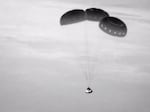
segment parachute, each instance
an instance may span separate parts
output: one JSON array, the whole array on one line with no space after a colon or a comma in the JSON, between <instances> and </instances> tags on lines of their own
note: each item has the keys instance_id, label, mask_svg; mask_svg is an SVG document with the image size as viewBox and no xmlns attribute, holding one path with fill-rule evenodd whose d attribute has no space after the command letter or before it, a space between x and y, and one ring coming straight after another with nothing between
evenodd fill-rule
<instances>
[{"instance_id":1,"label":"parachute","mask_svg":"<svg viewBox=\"0 0 150 112\"><path fill-rule=\"evenodd\" d=\"M71 10L63 14L60 19L60 25L68 25L84 21L89 20L87 21L92 21L99 22L99 28L106 33L110 35L118 37L122 37L126 36L127 32L127 28L124 22L121 20L115 17L110 17L108 13L105 11L101 9L95 8L89 8L85 10L85 11L81 9L77 9ZM88 58L87 59L87 68L85 72L87 74L85 74L87 78L86 78L88 85L88 87L86 91L84 92L88 93L92 93L93 91L90 87L91 76L88 76L92 74L92 72L90 70L91 65L90 64L90 58L88 50L89 48L88 43L88 39L86 39L86 46L87 54L86 54ZM86 38L88 38L86 34L85 37Z\"/></svg>"},{"instance_id":2,"label":"parachute","mask_svg":"<svg viewBox=\"0 0 150 112\"><path fill-rule=\"evenodd\" d=\"M98 21L99 22L100 21L104 18L109 16L109 14L105 11L101 9L93 8L88 8L90 9L86 9L85 13L86 11L86 19L92 21Z\"/></svg>"},{"instance_id":3,"label":"parachute","mask_svg":"<svg viewBox=\"0 0 150 112\"><path fill-rule=\"evenodd\" d=\"M99 26L104 32L109 34L113 36L122 37L124 37L127 33L127 28L124 22L119 19L115 17L106 17L104 18L100 21Z\"/></svg>"},{"instance_id":4,"label":"parachute","mask_svg":"<svg viewBox=\"0 0 150 112\"><path fill-rule=\"evenodd\" d=\"M85 20L85 14L84 10L80 9L75 9L67 12L61 17L60 22L61 25L66 25L76 23L81 22Z\"/></svg>"},{"instance_id":5,"label":"parachute","mask_svg":"<svg viewBox=\"0 0 150 112\"><path fill-rule=\"evenodd\" d=\"M61 25L65 25L81 22L86 20L93 21L97 21L97 22L102 20L104 17L108 17L109 15L107 12L101 9L93 8L89 8L85 10L85 11L81 9L76 9L68 11L61 16L60 23Z\"/></svg>"}]
</instances>

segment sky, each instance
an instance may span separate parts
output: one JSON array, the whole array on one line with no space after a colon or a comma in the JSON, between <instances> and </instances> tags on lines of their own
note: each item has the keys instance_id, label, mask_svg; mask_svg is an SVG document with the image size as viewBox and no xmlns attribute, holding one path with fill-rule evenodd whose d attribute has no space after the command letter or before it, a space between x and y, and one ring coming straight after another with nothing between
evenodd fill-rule
<instances>
[{"instance_id":1,"label":"sky","mask_svg":"<svg viewBox=\"0 0 150 112\"><path fill-rule=\"evenodd\" d=\"M149 9L149 7L150 1L148 0L121 0L123 1L117 0L58 0L56 1L65 2L75 3L86 4L98 6L104 6L102 5L112 6L113 5L119 7L124 7L139 8Z\"/></svg>"},{"instance_id":2,"label":"sky","mask_svg":"<svg viewBox=\"0 0 150 112\"><path fill-rule=\"evenodd\" d=\"M149 40L150 30L149 22L150 15L147 6L148 1L144 0L140 2L140 0L134 1L112 1L115 3L124 5L116 7L112 2L108 5L106 0L101 2L106 5L100 4L100 1L85 1L87 2L77 0L72 1L66 0L60 1L36 0L12 0L0 1L0 69L0 111L5 112L82 112L150 112L150 84L149 79L150 69L150 38ZM127 24L128 32L126 38L115 38L105 33L98 28L98 23L86 21L81 23L70 25L64 27L60 26L59 21L60 18L63 13L74 8L79 8L96 7L94 6L100 7L109 12L110 15L120 18ZM91 83L91 86L93 90L93 94L88 95L84 93L87 86L85 75L86 58L85 54L86 52L85 39L89 40L90 65L93 79ZM134 2L137 7L132 7Z\"/></svg>"}]
</instances>

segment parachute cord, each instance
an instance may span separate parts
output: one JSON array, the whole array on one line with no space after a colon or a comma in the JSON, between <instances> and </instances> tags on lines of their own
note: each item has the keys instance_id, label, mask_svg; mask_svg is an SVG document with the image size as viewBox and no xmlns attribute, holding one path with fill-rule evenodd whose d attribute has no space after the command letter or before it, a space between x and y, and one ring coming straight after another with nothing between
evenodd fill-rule
<instances>
[{"instance_id":1,"label":"parachute cord","mask_svg":"<svg viewBox=\"0 0 150 112\"><path fill-rule=\"evenodd\" d=\"M87 84L87 86L90 86L91 84L91 77L90 64L90 49L89 44L88 33L86 24L84 24L85 28L83 29L85 29L84 33L85 43L85 76Z\"/></svg>"}]
</instances>

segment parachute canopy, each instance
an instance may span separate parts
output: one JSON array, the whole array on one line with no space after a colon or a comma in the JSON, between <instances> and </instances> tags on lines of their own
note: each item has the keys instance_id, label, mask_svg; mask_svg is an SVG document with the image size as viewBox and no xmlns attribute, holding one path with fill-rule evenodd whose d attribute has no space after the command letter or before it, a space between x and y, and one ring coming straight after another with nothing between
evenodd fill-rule
<instances>
[{"instance_id":1,"label":"parachute canopy","mask_svg":"<svg viewBox=\"0 0 150 112\"><path fill-rule=\"evenodd\" d=\"M60 24L62 25L66 25L75 23L80 22L85 20L85 14L84 10L80 9L76 9L69 11L62 15L61 19L60 20Z\"/></svg>"},{"instance_id":2,"label":"parachute canopy","mask_svg":"<svg viewBox=\"0 0 150 112\"><path fill-rule=\"evenodd\" d=\"M122 37L126 36L127 32L127 27L125 23L121 20L115 17L110 17L108 13L105 11L101 9L95 8L89 8L85 10L85 11L81 9L77 9L71 10L65 13L61 16L60 23L61 25L65 25L81 22L86 20L93 21L97 21L101 22L99 24L100 29L106 33L109 34L113 36Z\"/></svg>"},{"instance_id":3,"label":"parachute canopy","mask_svg":"<svg viewBox=\"0 0 150 112\"><path fill-rule=\"evenodd\" d=\"M85 13L86 11L86 18L87 20L96 21L101 21L104 17L108 17L109 15L107 12L101 9L95 8L88 8L90 9L86 9Z\"/></svg>"},{"instance_id":4,"label":"parachute canopy","mask_svg":"<svg viewBox=\"0 0 150 112\"><path fill-rule=\"evenodd\" d=\"M81 9L76 9L68 11L61 16L60 23L62 25L66 25L76 23L81 22L85 20L95 21L99 21L105 17L108 17L109 15L107 12L101 9L93 8L88 8L90 9L86 9L85 11Z\"/></svg>"},{"instance_id":5,"label":"parachute canopy","mask_svg":"<svg viewBox=\"0 0 150 112\"><path fill-rule=\"evenodd\" d=\"M112 36L123 37L127 34L127 28L124 22L119 19L115 17L106 17L101 20L99 25L100 29L101 29L106 33L112 35Z\"/></svg>"}]
</instances>

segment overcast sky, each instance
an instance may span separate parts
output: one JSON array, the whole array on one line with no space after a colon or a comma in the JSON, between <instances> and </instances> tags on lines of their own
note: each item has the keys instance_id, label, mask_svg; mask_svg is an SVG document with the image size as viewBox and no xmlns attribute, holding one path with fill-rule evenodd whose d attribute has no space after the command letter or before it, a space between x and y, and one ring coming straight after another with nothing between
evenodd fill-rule
<instances>
[{"instance_id":1,"label":"overcast sky","mask_svg":"<svg viewBox=\"0 0 150 112\"><path fill-rule=\"evenodd\" d=\"M65 2L69 2L80 3L85 4L98 5L96 6L100 5L98 6L105 5L114 5L123 6L135 8L135 7L142 8L149 8L150 1L148 0L56 0L58 1Z\"/></svg>"},{"instance_id":2,"label":"overcast sky","mask_svg":"<svg viewBox=\"0 0 150 112\"><path fill-rule=\"evenodd\" d=\"M137 1L129 0L124 1L116 0L95 0L91 1L85 0L63 0L59 1L37 0L1 0L0 3L0 111L3 112L149 112L150 110L150 68L150 37L149 39L150 33L150 18L149 11L145 10L145 6L148 6L148 0L135 0ZM112 15L122 19L127 25L128 29L128 33L126 37L121 39L115 38L105 33L98 28L98 23L92 22L84 22L64 27L60 27L59 20L63 13L73 8L79 8L92 7L101 6ZM86 36L89 40L89 49L92 61L91 68L93 80L92 82L92 86L94 93L90 95L85 94L86 85L84 63L86 59L84 55L85 51L85 33L86 31ZM122 4L120 8L113 4ZM111 8L106 6L111 3ZM106 4L105 7L101 4Z\"/></svg>"}]
</instances>

